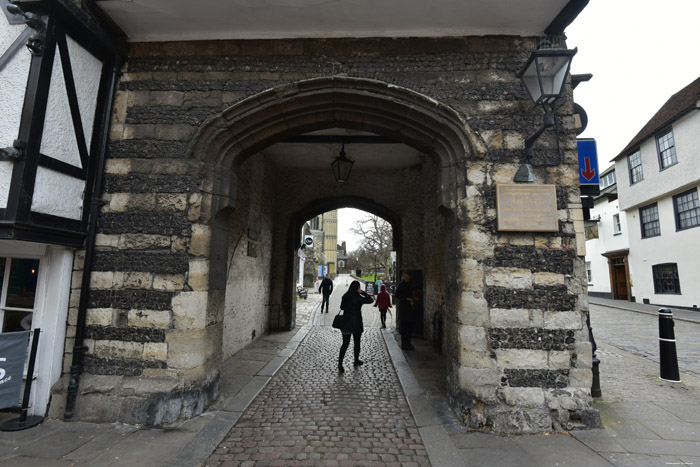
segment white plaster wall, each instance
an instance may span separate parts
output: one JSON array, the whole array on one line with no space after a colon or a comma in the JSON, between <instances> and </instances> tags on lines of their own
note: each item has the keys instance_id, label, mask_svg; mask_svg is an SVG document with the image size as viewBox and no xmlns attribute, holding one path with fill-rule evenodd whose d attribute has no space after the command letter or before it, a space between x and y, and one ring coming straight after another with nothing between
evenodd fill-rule
<instances>
[{"instance_id":1,"label":"white plaster wall","mask_svg":"<svg viewBox=\"0 0 700 467\"><path fill-rule=\"evenodd\" d=\"M13 141L17 138L21 114L26 88L27 79L31 60L31 56L27 48L22 46L13 57L0 71L0 117L0 147L7 147L12 145ZM0 55L2 55L27 26L24 25L10 25L5 15L0 14Z\"/></svg>"},{"instance_id":2,"label":"white plaster wall","mask_svg":"<svg viewBox=\"0 0 700 467\"><path fill-rule=\"evenodd\" d=\"M596 202L590 213L591 219L600 218L598 225L599 238L586 240L586 252L585 261L591 263L592 277L592 282L588 284L589 292L611 293L611 288L608 261L602 254L608 252L629 248L627 221L624 213L619 212L619 199L609 202L605 197ZM614 231L613 215L620 214L621 233L616 235Z\"/></svg>"},{"instance_id":3,"label":"white plaster wall","mask_svg":"<svg viewBox=\"0 0 700 467\"><path fill-rule=\"evenodd\" d=\"M58 380L61 375L72 270L73 251L64 247L8 240L0 243L0 256L8 256L39 259L39 272L32 329L41 329L34 378L30 400L30 414L45 416L50 399L51 388Z\"/></svg>"},{"instance_id":4,"label":"white plaster wall","mask_svg":"<svg viewBox=\"0 0 700 467\"><path fill-rule=\"evenodd\" d=\"M0 148L12 146L13 142L18 136L22 108L25 95L27 79L31 60L31 56L27 48L22 46L13 57L0 71L0 131ZM3 13L0 17L0 56L4 53L25 28L25 25L10 25ZM13 163L8 161L0 161L0 209L7 207Z\"/></svg>"},{"instance_id":5,"label":"white plaster wall","mask_svg":"<svg viewBox=\"0 0 700 467\"><path fill-rule=\"evenodd\" d=\"M31 210L35 212L54 215L75 220L80 220L82 211L85 182L79 179L42 167L38 167L37 171L35 188Z\"/></svg>"},{"instance_id":6,"label":"white plaster wall","mask_svg":"<svg viewBox=\"0 0 700 467\"><path fill-rule=\"evenodd\" d=\"M81 163L69 106L62 69L60 53L57 47L52 73L52 78L48 101L41 147L41 152L53 158L81 168ZM67 41L77 94L83 130L88 148L90 147L99 82L102 67L102 63L69 37Z\"/></svg>"},{"instance_id":7,"label":"white plaster wall","mask_svg":"<svg viewBox=\"0 0 700 467\"><path fill-rule=\"evenodd\" d=\"M8 161L0 161L0 209L6 208L8 200L9 194L10 183L12 174L13 167L13 163Z\"/></svg>"},{"instance_id":8,"label":"white plaster wall","mask_svg":"<svg viewBox=\"0 0 700 467\"><path fill-rule=\"evenodd\" d=\"M231 222L228 254L230 259L228 266L228 277L224 309L222 351L224 360L268 331L270 283L270 271L272 259L272 249L273 209L271 191L274 184L274 176L263 158L255 157L248 160L241 168L238 179L241 184L238 189L237 206L231 217ZM248 243L253 243L257 250L257 257L248 256ZM248 237L248 228L258 232L258 240L254 241Z\"/></svg>"},{"instance_id":9,"label":"white plaster wall","mask_svg":"<svg viewBox=\"0 0 700 467\"><path fill-rule=\"evenodd\" d=\"M642 158L643 174L644 179L631 186L629 182L629 172L626 157L621 158L615 164L620 202L620 209L625 210L647 204L671 191L694 184L700 179L700 111L693 111L672 125L678 163L662 171L659 165L655 137L650 138L640 146Z\"/></svg>"},{"instance_id":10,"label":"white plaster wall","mask_svg":"<svg viewBox=\"0 0 700 467\"><path fill-rule=\"evenodd\" d=\"M652 304L691 307L695 305L700 306L700 269L698 265L700 261L700 227L676 231L672 195L658 200L661 236L641 239L641 229L638 209L633 209L626 212L630 246L629 262L632 293L638 302L642 302L646 297ZM676 263L679 271L681 294L654 294L652 266L663 263ZM700 184L696 185L700 191Z\"/></svg>"}]
</instances>

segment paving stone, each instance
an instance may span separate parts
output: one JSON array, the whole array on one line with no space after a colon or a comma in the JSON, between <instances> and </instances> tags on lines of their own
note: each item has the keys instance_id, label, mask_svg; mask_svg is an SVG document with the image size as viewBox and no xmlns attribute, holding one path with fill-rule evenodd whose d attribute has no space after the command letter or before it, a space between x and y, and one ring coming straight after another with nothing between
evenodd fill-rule
<instances>
[{"instance_id":1,"label":"paving stone","mask_svg":"<svg viewBox=\"0 0 700 467\"><path fill-rule=\"evenodd\" d=\"M346 373L337 372L337 356L341 342L341 333L328 326L313 326L294 354L264 388L206 462L206 466L243 465L243 460L262 465L287 456L286 465L327 465L332 460L341 465L383 465L394 461L405 465L430 465L421 439L379 329L367 326L363 334L361 359L366 363L358 368L352 365L352 342L345 359Z\"/></svg>"}]
</instances>

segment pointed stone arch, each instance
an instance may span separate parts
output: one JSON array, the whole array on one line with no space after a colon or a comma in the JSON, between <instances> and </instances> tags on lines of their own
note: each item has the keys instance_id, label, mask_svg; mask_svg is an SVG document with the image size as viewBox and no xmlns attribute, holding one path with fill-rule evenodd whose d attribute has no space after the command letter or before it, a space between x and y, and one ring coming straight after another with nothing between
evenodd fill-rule
<instances>
[{"instance_id":1,"label":"pointed stone arch","mask_svg":"<svg viewBox=\"0 0 700 467\"><path fill-rule=\"evenodd\" d=\"M472 132L460 114L450 107L417 92L376 80L348 77L331 77L306 80L271 89L243 100L203 123L192 139L187 152L192 159L201 161L212 168L213 212L229 207L235 207L236 170L248 158L270 145L289 137L313 131L336 127L370 132L387 137L408 145L438 159L440 167L438 177L439 205L452 210L464 195L466 179L465 161L469 158L483 156L487 150L479 137Z\"/></svg>"}]
</instances>

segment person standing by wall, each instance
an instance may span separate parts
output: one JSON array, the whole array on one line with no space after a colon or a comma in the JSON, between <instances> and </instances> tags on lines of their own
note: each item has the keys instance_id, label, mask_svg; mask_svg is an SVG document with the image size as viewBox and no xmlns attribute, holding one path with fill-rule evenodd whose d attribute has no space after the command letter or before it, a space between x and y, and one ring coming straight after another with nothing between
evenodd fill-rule
<instances>
[{"instance_id":1,"label":"person standing by wall","mask_svg":"<svg viewBox=\"0 0 700 467\"><path fill-rule=\"evenodd\" d=\"M397 286L395 295L398 300L398 309L400 324L401 348L405 350L413 350L414 348L411 343L411 338L413 330L413 325L415 317L414 307L415 287L409 273L403 273L401 283Z\"/></svg>"},{"instance_id":2,"label":"person standing by wall","mask_svg":"<svg viewBox=\"0 0 700 467\"><path fill-rule=\"evenodd\" d=\"M324 306L325 304L325 312L328 313L329 305L329 298L333 290L333 282L330 278L330 274L326 274L319 287L319 293L322 293L322 301L321 308L320 312L323 313Z\"/></svg>"},{"instance_id":3,"label":"person standing by wall","mask_svg":"<svg viewBox=\"0 0 700 467\"><path fill-rule=\"evenodd\" d=\"M382 328L386 328L386 318L387 310L392 307L391 302L391 297L387 291L387 288L385 284L381 284L380 292L377 297L374 307L378 307L380 313L380 317L382 325Z\"/></svg>"},{"instance_id":4,"label":"person standing by wall","mask_svg":"<svg viewBox=\"0 0 700 467\"><path fill-rule=\"evenodd\" d=\"M360 282L356 280L350 284L347 292L343 295L340 306L343 311L342 342L338 362L338 372L344 372L343 361L352 336L354 340L354 366L362 365L364 362L359 359L360 353L360 345L361 335L364 330L361 309L363 304L373 303L373 298L365 293L360 287Z\"/></svg>"}]
</instances>

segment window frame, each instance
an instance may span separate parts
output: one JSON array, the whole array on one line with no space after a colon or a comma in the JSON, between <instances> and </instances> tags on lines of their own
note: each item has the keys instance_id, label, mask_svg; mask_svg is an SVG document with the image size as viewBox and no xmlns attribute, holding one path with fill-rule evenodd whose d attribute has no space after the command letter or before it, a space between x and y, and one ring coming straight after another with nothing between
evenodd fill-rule
<instances>
[{"instance_id":1,"label":"window frame","mask_svg":"<svg viewBox=\"0 0 700 467\"><path fill-rule=\"evenodd\" d=\"M587 284L589 285L593 285L592 276L592 266L590 261L586 261L585 264L587 279Z\"/></svg>"},{"instance_id":2,"label":"window frame","mask_svg":"<svg viewBox=\"0 0 700 467\"><path fill-rule=\"evenodd\" d=\"M681 295L680 281L677 263L662 263L660 264L652 265L652 276L655 294L672 295ZM670 279L665 279L662 275L662 268L666 266L672 266L673 277ZM664 280L668 281L669 280L673 281L673 291L665 291L664 284Z\"/></svg>"},{"instance_id":3,"label":"window frame","mask_svg":"<svg viewBox=\"0 0 700 467\"><path fill-rule=\"evenodd\" d=\"M677 153L676 149L675 140L672 127L668 127L658 133L655 137L656 146L659 165L660 171L666 170L666 169L678 164ZM660 140L670 134L670 138L673 143L666 149L662 151L661 147ZM663 151L672 151L672 158L673 162L667 165L664 165L664 158L662 154Z\"/></svg>"},{"instance_id":4,"label":"window frame","mask_svg":"<svg viewBox=\"0 0 700 467\"><path fill-rule=\"evenodd\" d=\"M688 210L683 212L689 211L693 209L698 209L698 221L696 224L685 227L681 226L680 212L679 211L677 202L679 198L695 193L695 200L698 201L700 200L697 187L691 189L673 196L673 200L674 216L676 224L676 231L679 231L691 229L700 226L700 205Z\"/></svg>"},{"instance_id":5,"label":"window frame","mask_svg":"<svg viewBox=\"0 0 700 467\"><path fill-rule=\"evenodd\" d=\"M621 222L620 218L620 214L619 213L617 214L613 214L612 218L613 222L613 235L616 236L621 234L622 232Z\"/></svg>"},{"instance_id":6,"label":"window frame","mask_svg":"<svg viewBox=\"0 0 700 467\"><path fill-rule=\"evenodd\" d=\"M661 235L660 222L660 217L658 208L658 204L657 202L639 208L639 213L641 233L641 239L657 237ZM646 235L645 225L644 218L644 211L652 208L656 208L656 218L655 220L658 226L658 233L651 235Z\"/></svg>"},{"instance_id":7,"label":"window frame","mask_svg":"<svg viewBox=\"0 0 700 467\"><path fill-rule=\"evenodd\" d=\"M31 313L32 317L30 331L36 327L38 314L43 306L39 294L43 292L43 277L42 258L32 255L21 255L0 254L0 258L7 260L3 266L4 270L2 275L3 280L0 286L0 333L4 333L5 317L6 312L16 312ZM11 278L11 268L13 260L29 260L38 261L36 274L37 274L34 296L33 307L19 307L7 306L8 291Z\"/></svg>"},{"instance_id":8,"label":"window frame","mask_svg":"<svg viewBox=\"0 0 700 467\"><path fill-rule=\"evenodd\" d=\"M643 167L642 156L641 151L642 150L638 149L632 153L627 156L628 169L630 185L632 185L644 180ZM632 166L632 157L638 156L639 163L638 166ZM634 169L639 166L639 177L636 181L634 178Z\"/></svg>"}]
</instances>

